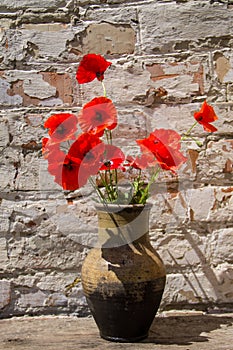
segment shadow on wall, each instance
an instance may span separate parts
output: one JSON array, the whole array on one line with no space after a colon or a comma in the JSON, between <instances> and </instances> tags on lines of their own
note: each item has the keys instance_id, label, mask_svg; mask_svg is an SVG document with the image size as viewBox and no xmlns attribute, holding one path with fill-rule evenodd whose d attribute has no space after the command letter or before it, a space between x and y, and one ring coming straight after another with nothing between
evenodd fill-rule
<instances>
[{"instance_id":1,"label":"shadow on wall","mask_svg":"<svg viewBox=\"0 0 233 350\"><path fill-rule=\"evenodd\" d=\"M181 274L185 281L186 286L189 286L190 290L190 295L187 289L183 293L187 295L189 299L192 298L193 300L192 306L198 309L206 309L210 310L215 307L215 303L220 303L223 308L232 308L233 304L232 303L229 288L232 282L229 280L224 281L224 270L222 276L223 277L216 276L214 270L207 260L207 258L192 235L188 230L194 225L195 230L199 227L203 233L203 228L200 227L200 223L196 222L192 222L190 227L190 222L182 223L180 219L171 207L169 203L165 199L165 203L172 214L175 221L180 228L184 239L188 242L191 248L198 258L200 264L198 271L192 266L192 262L185 258L188 268L185 272L183 267L175 256L175 254L169 249L165 250L175 265L176 272ZM209 227L219 227L219 223L211 222ZM176 304L176 308L185 305L181 302L180 306ZM225 296L228 292L229 299ZM169 309L173 305L168 305ZM229 267L231 275L231 267Z\"/></svg>"},{"instance_id":2,"label":"shadow on wall","mask_svg":"<svg viewBox=\"0 0 233 350\"><path fill-rule=\"evenodd\" d=\"M212 287L217 300L221 300L222 296L220 292L220 285L217 279L215 274L210 266L206 263L206 258L199 247L198 246L190 233L185 230L184 234L190 245L197 255L200 261L201 269L207 279ZM199 289L202 293L202 299L209 302L211 305L211 301L208 295L200 282L198 277L190 263L190 268ZM194 292L197 297L198 293L196 290L195 286L186 278L190 286ZM183 273L184 277L185 279L185 275Z\"/></svg>"}]
</instances>

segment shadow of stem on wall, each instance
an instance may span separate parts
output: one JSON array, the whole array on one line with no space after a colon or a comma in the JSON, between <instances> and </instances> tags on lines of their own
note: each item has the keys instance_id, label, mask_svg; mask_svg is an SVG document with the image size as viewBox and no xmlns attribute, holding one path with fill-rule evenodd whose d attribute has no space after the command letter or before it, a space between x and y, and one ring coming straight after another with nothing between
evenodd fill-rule
<instances>
[{"instance_id":1,"label":"shadow of stem on wall","mask_svg":"<svg viewBox=\"0 0 233 350\"><path fill-rule=\"evenodd\" d=\"M191 247L196 254L199 260L200 267L199 271L204 274L209 283L212 288L212 296L208 295L199 278L197 273L193 267L191 262L186 259L189 272L194 276L194 280L192 282L188 275L180 265L178 259L175 258L173 253L168 249L167 252L175 264L177 271L182 274L186 282L190 287L190 291L192 291L197 304L206 304L208 308L212 306L214 308L214 301L219 302L223 297L221 290L221 285L216 276L212 268L208 263L205 256L190 232L189 231L190 227L190 223L182 223L180 218L174 211L168 201L164 198L165 203L168 207L170 212L171 212L177 226L181 227L182 232L183 236L189 243ZM196 229L200 226L197 222ZM214 227L214 223L212 223L211 227ZM212 300L214 296L215 301ZM203 228L200 230L203 231Z\"/></svg>"}]
</instances>

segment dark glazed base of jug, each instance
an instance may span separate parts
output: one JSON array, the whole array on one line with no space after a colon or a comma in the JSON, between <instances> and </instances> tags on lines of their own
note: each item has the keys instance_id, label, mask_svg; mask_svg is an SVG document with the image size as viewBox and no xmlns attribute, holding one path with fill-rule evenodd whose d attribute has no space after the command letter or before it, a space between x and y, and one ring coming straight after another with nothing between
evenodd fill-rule
<instances>
[{"instance_id":1,"label":"dark glazed base of jug","mask_svg":"<svg viewBox=\"0 0 233 350\"><path fill-rule=\"evenodd\" d=\"M86 299L91 310L93 316L98 326L101 337L109 341L118 342L137 342L143 340L148 336L149 330L160 304L163 292L164 291L151 292L154 286L158 284L154 281L146 284L145 289L145 296L147 296L144 300L138 301L132 300L126 296L119 295L119 298L113 298L109 297L104 299L97 293L91 297ZM160 279L159 284L164 283L163 279ZM138 289L140 289L140 282L138 285Z\"/></svg>"},{"instance_id":2,"label":"dark glazed base of jug","mask_svg":"<svg viewBox=\"0 0 233 350\"><path fill-rule=\"evenodd\" d=\"M147 338L148 336L148 332L147 334L132 338L126 338L116 337L106 336L100 333L101 338L102 338L109 341L113 342L128 343L139 342Z\"/></svg>"}]
</instances>

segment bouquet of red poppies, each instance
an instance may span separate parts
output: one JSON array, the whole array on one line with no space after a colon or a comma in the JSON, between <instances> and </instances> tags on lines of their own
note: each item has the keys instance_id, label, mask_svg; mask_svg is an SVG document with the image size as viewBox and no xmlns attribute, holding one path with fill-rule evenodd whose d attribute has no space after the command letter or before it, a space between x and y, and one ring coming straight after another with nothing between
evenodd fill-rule
<instances>
[{"instance_id":1,"label":"bouquet of red poppies","mask_svg":"<svg viewBox=\"0 0 233 350\"><path fill-rule=\"evenodd\" d=\"M112 135L113 131L118 125L117 111L111 99L107 97L106 89L103 81L105 72L111 64L100 55L92 54L87 54L82 59L77 69L76 78L79 84L89 83L95 79L99 81L103 88L103 96L97 97L86 103L77 115L69 113L61 113L50 116L44 123L44 127L48 129L49 138L43 138L42 143L43 156L48 160L48 172L54 176L54 181L61 186L64 190L73 191L85 186L88 182L92 185L101 201L107 203L145 204L148 198L151 186L157 178L161 169L168 171L175 175L177 171L188 159L181 153L181 141L191 137L191 132L197 124L201 124L206 132L213 132L217 130L211 123L218 119L212 107L205 100L200 110L194 114L195 121L185 134L181 135L170 129L154 129L147 138L135 140L140 152L137 156L126 154L118 147L114 143ZM123 178L127 174L126 178L130 178L131 184L130 189L122 190Z\"/></svg>"}]
</instances>

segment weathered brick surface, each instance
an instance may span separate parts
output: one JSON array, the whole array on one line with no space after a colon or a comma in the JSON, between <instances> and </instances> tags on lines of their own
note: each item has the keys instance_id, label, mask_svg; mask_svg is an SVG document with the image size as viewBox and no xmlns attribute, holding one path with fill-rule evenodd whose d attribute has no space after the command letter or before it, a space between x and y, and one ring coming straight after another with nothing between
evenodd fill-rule
<instances>
[{"instance_id":1,"label":"weathered brick surface","mask_svg":"<svg viewBox=\"0 0 233 350\"><path fill-rule=\"evenodd\" d=\"M0 292L1 290L0 297L0 309L2 309L6 306L9 305L10 301L11 290L10 283L9 281L2 279L0 282Z\"/></svg>"},{"instance_id":2,"label":"weathered brick surface","mask_svg":"<svg viewBox=\"0 0 233 350\"><path fill-rule=\"evenodd\" d=\"M172 177L161 171L160 181L153 187L151 199L153 203L150 222L152 242L165 262L168 275L165 293L161 308L233 308L233 260L232 251L233 219L232 155L233 143L233 8L230 1L135 1L111 0L107 1L87 0L18 1L2 0L0 4L0 244L0 316L5 317L13 315L53 313L72 313L83 315L89 312L79 283L68 295L65 287L79 276L82 262L89 248L97 243L97 223L90 187L70 194L64 193L48 174L47 165L41 154L41 139L45 134L43 123L50 114L62 111L76 113L90 99L103 93L98 81L78 86L75 77L76 69L83 54L90 52L101 53L113 63L104 76L108 95L115 103L118 109L119 126L114 132L114 142L129 153L138 151L134 139L143 137L155 128L170 128L184 133L193 121L193 113L199 109L204 99L211 103L219 117L215 124L219 131L209 136L200 125L193 130L193 136L201 140L203 144L202 150L193 141L183 142L189 161L180 169L178 177ZM162 98L158 96L161 91L166 92Z\"/></svg>"},{"instance_id":3,"label":"weathered brick surface","mask_svg":"<svg viewBox=\"0 0 233 350\"><path fill-rule=\"evenodd\" d=\"M232 37L233 29L231 24L233 14L232 9L227 8L226 4L211 4L207 1L191 1L180 6L173 2L156 4L153 8L150 4L140 7L139 14L142 36L142 51L151 54L161 53L178 52L182 53L191 49L192 50L201 52L210 49L216 49L221 48L223 49L227 46L232 44ZM155 24L153 18L157 18ZM213 27L213 21L215 24Z\"/></svg>"}]
</instances>

